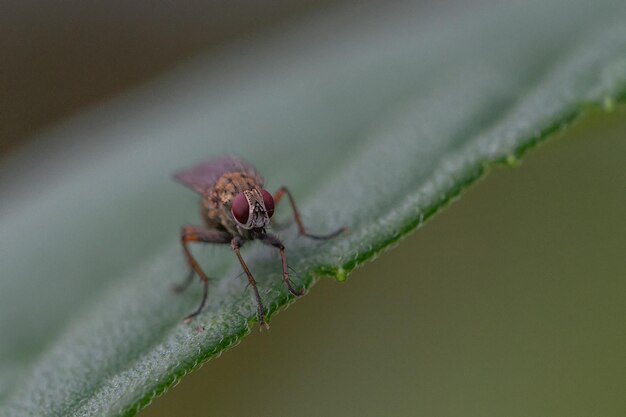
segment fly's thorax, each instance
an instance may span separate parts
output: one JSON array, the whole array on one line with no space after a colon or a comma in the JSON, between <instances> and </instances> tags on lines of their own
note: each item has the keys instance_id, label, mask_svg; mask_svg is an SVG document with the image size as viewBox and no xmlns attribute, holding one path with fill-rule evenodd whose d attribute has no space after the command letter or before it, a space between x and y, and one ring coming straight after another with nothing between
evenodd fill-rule
<instances>
[{"instance_id":1,"label":"fly's thorax","mask_svg":"<svg viewBox=\"0 0 626 417\"><path fill-rule=\"evenodd\" d=\"M223 225L223 217L221 207L218 200L214 194L212 194L202 199L200 210L201 212L201 216L205 223L207 227L211 229L218 228Z\"/></svg>"},{"instance_id":2,"label":"fly's thorax","mask_svg":"<svg viewBox=\"0 0 626 417\"><path fill-rule=\"evenodd\" d=\"M261 178L242 172L232 172L222 175L216 182L214 190L216 196L219 204L227 205L229 210L232 205L232 201L239 193L257 188L261 188L263 186L263 182Z\"/></svg>"}]
</instances>

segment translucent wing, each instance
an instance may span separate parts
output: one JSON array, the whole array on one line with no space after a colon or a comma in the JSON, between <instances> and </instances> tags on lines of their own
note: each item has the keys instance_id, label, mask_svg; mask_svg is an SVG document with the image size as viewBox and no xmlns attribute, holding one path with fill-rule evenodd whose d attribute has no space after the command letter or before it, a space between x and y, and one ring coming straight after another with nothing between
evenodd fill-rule
<instances>
[{"instance_id":1,"label":"translucent wing","mask_svg":"<svg viewBox=\"0 0 626 417\"><path fill-rule=\"evenodd\" d=\"M234 156L222 156L201 162L187 169L178 172L173 176L177 181L202 195L208 195L211 191L219 178L226 173L233 172L243 172L248 174L257 178L260 187L263 185L263 179L252 165Z\"/></svg>"}]
</instances>

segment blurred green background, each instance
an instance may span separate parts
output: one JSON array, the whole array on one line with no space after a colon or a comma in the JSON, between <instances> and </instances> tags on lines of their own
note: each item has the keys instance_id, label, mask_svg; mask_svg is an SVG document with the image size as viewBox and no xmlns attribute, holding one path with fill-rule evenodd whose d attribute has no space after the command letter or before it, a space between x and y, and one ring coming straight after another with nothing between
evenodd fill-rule
<instances>
[{"instance_id":1,"label":"blurred green background","mask_svg":"<svg viewBox=\"0 0 626 417\"><path fill-rule=\"evenodd\" d=\"M626 168L626 108L610 115L595 113L526 157L520 168L498 169L393 250L355 272L345 284L323 278L307 295L273 319L270 332L254 332L239 345L183 379L181 383L140 413L140 417L175 416L463 416L622 416L626 414L626 302L626 261Z\"/></svg>"},{"instance_id":2,"label":"blurred green background","mask_svg":"<svg viewBox=\"0 0 626 417\"><path fill-rule=\"evenodd\" d=\"M112 97L165 72L203 52L218 49L236 39L252 39L269 30L277 30L288 20L303 17L338 4L354 2L354 0L268 0L261 2L250 0L211 1L195 0L180 2L161 0L149 2L117 0L102 2L71 0L48 2L37 0L7 0L0 4L0 122L0 153L17 147L19 142L61 119L106 98Z\"/></svg>"}]
</instances>

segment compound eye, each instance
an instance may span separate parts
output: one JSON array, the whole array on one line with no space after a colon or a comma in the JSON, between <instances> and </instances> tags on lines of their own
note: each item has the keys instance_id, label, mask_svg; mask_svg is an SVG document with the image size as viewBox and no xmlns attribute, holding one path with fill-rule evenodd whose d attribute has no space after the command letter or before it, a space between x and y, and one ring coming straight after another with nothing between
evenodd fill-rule
<instances>
[{"instance_id":1,"label":"compound eye","mask_svg":"<svg viewBox=\"0 0 626 417\"><path fill-rule=\"evenodd\" d=\"M231 210L234 217L236 221L240 223L245 225L247 223L249 216L249 204L247 199L244 193L239 193L234 199L232 204L232 208Z\"/></svg>"},{"instance_id":2,"label":"compound eye","mask_svg":"<svg viewBox=\"0 0 626 417\"><path fill-rule=\"evenodd\" d=\"M274 210L275 205L274 204L274 200L272 196L269 192L264 189L260 190L267 213L268 217L272 217Z\"/></svg>"}]
</instances>

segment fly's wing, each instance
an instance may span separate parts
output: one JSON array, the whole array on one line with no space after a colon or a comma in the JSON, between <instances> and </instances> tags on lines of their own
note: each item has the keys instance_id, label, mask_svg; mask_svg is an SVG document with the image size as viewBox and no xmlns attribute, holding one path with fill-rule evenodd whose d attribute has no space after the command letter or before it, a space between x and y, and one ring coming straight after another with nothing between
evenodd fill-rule
<instances>
[{"instance_id":1,"label":"fly's wing","mask_svg":"<svg viewBox=\"0 0 626 417\"><path fill-rule=\"evenodd\" d=\"M187 169L175 173L174 178L180 183L202 195L208 195L211 191L219 178L226 173L233 172L241 172L246 173L257 178L260 185L262 185L263 181L260 175L252 165L234 156L223 156L201 162Z\"/></svg>"}]
</instances>

